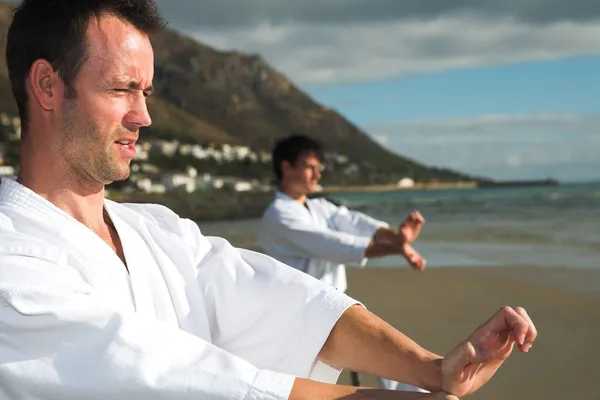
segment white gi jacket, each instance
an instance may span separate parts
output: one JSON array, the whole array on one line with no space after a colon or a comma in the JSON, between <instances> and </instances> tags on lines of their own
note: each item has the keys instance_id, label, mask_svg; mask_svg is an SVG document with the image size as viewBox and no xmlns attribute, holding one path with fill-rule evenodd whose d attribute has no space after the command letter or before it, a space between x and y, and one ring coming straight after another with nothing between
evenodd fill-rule
<instances>
[{"instance_id":1,"label":"white gi jacket","mask_svg":"<svg viewBox=\"0 0 600 400\"><path fill-rule=\"evenodd\" d=\"M33 399L56 400L87 399L117 400L188 399L287 399L295 376L330 382L336 382L339 371L315 360L333 326L343 312L356 301L310 277L261 254L234 248L225 239L204 237L194 222L182 219L165 207L146 204L119 204L106 200L106 207L121 238L129 272L111 248L89 229L49 202L11 179L4 178L0 187L0 399Z\"/></svg>"},{"instance_id":2,"label":"white gi jacket","mask_svg":"<svg viewBox=\"0 0 600 400\"><path fill-rule=\"evenodd\" d=\"M348 210L345 206L337 206L323 198L307 199L305 206L283 193L278 191L275 199L270 205L263 216L258 236L258 244L269 256L325 282L343 292L347 289L345 264L362 267L366 266L365 250L374 233L380 227L389 225L385 222L379 221L362 213Z\"/></svg>"}]
</instances>

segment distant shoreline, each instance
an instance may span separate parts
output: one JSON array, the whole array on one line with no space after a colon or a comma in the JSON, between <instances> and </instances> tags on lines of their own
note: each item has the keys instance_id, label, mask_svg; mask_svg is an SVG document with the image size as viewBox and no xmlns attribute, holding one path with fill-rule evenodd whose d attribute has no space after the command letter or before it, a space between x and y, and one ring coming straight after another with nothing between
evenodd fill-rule
<instances>
[{"instance_id":1,"label":"distant shoreline","mask_svg":"<svg viewBox=\"0 0 600 400\"><path fill-rule=\"evenodd\" d=\"M560 183L552 178L546 180L501 181L468 181L446 182L420 182L416 183L412 186L403 187L395 184L375 185L337 186L327 186L322 189L321 195L348 193L383 192L421 190L437 190L460 189L504 188L515 187L513 188L524 187L555 186Z\"/></svg>"},{"instance_id":2,"label":"distant shoreline","mask_svg":"<svg viewBox=\"0 0 600 400\"><path fill-rule=\"evenodd\" d=\"M119 202L148 203L156 203L165 205L180 215L198 221L220 221L253 218L260 218L274 197L274 191L262 192L236 192L228 190L206 192L153 194L137 193L126 194L122 193L111 193L108 197ZM482 188L479 182L473 181L463 181L461 182L440 182L418 183L410 187L402 187L393 184L381 185L333 186L325 186L322 191L314 195L317 197L339 194L360 193L382 193L400 191L431 190L469 190ZM484 187L522 187L547 185L542 181L516 182L494 182Z\"/></svg>"},{"instance_id":3,"label":"distant shoreline","mask_svg":"<svg viewBox=\"0 0 600 400\"><path fill-rule=\"evenodd\" d=\"M439 182L417 183L413 186L408 187L404 187L393 184L375 185L338 186L328 186L324 187L321 193L326 194L372 192L408 191L413 190L432 190L455 189L475 189L479 187L476 181L465 181L463 182Z\"/></svg>"}]
</instances>

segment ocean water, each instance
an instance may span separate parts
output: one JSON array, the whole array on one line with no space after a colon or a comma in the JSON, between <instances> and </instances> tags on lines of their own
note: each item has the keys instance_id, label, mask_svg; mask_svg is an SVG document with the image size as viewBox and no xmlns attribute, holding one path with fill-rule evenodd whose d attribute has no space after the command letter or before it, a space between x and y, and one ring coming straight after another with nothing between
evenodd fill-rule
<instances>
[{"instance_id":1,"label":"ocean water","mask_svg":"<svg viewBox=\"0 0 600 400\"><path fill-rule=\"evenodd\" d=\"M429 267L460 266L524 266L547 267L600 268L600 183L588 184L570 184L542 187L405 191L378 193L361 193L336 195L332 198L347 206L386 221L395 226L400 224L406 214L413 210L419 210L427 220L419 240L415 246L427 260ZM203 224L199 224L204 234L225 237L237 246L256 249L257 220L246 220ZM374 267L404 266L406 262L400 257L390 257L368 261Z\"/></svg>"}]
</instances>

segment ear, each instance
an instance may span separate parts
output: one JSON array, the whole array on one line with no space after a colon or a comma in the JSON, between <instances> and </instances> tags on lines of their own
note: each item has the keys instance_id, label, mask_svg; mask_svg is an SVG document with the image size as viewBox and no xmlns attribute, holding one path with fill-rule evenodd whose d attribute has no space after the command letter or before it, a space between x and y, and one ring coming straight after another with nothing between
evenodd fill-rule
<instances>
[{"instance_id":1,"label":"ear","mask_svg":"<svg viewBox=\"0 0 600 400\"><path fill-rule=\"evenodd\" d=\"M37 59L32 65L29 72L29 87L31 91L31 95L35 99L42 109L49 111L53 110L56 106L58 101L63 97L63 86L62 81L49 62L44 59Z\"/></svg>"},{"instance_id":2,"label":"ear","mask_svg":"<svg viewBox=\"0 0 600 400\"><path fill-rule=\"evenodd\" d=\"M292 165L287 161L283 161L281 162L281 166L282 176L283 176L290 171L291 168L292 170Z\"/></svg>"}]
</instances>

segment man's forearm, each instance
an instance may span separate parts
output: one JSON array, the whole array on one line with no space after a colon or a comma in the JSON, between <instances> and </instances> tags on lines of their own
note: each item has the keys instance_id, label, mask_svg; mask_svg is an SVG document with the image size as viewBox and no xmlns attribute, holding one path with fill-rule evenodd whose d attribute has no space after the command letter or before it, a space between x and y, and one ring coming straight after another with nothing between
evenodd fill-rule
<instances>
[{"instance_id":1,"label":"man's forearm","mask_svg":"<svg viewBox=\"0 0 600 400\"><path fill-rule=\"evenodd\" d=\"M402 392L362 387L357 387L327 384L300 378L296 378L288 400L331 400L335 399L346 400L393 400L435 400L448 398L442 393L438 394L434 394L410 392Z\"/></svg>"},{"instance_id":2,"label":"man's forearm","mask_svg":"<svg viewBox=\"0 0 600 400\"><path fill-rule=\"evenodd\" d=\"M371 241L367 246L365 250L365 258L379 258L387 256L396 255L403 255L403 251L401 246L396 244L386 243L378 243Z\"/></svg>"},{"instance_id":3,"label":"man's forearm","mask_svg":"<svg viewBox=\"0 0 600 400\"><path fill-rule=\"evenodd\" d=\"M441 363L442 357L424 349L409 338L379 318L362 307L357 305L349 308L340 318L319 354L319 358L324 362L335 367L345 368L403 382L435 392L441 390Z\"/></svg>"}]
</instances>

